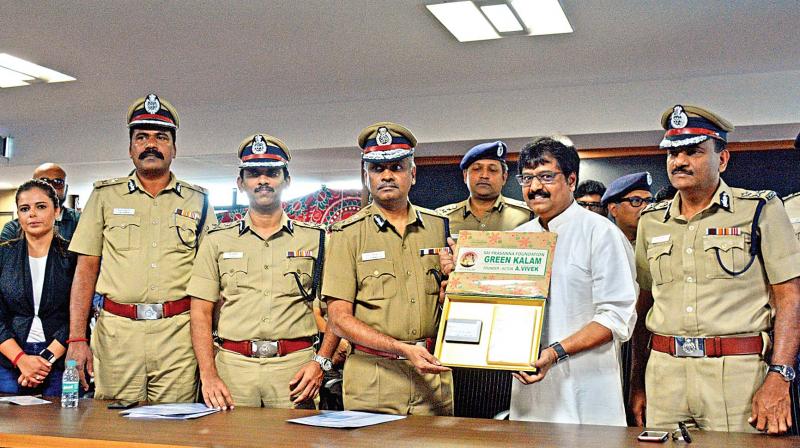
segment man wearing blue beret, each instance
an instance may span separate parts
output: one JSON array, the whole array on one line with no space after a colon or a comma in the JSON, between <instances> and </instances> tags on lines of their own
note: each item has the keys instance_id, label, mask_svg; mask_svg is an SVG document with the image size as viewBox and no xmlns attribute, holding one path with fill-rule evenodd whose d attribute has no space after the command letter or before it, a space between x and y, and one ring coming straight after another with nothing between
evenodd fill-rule
<instances>
[{"instance_id":1,"label":"man wearing blue beret","mask_svg":"<svg viewBox=\"0 0 800 448\"><path fill-rule=\"evenodd\" d=\"M524 202L504 197L501 192L508 177L508 167L506 163L507 147L502 140L477 144L465 154L460 163L464 181L470 193L468 198L460 202L443 206L437 209L438 212L448 217L450 221L450 229L455 239L461 230L496 231L510 230L532 219L533 215Z\"/></svg>"},{"instance_id":2,"label":"man wearing blue beret","mask_svg":"<svg viewBox=\"0 0 800 448\"><path fill-rule=\"evenodd\" d=\"M653 202L653 196L651 192L652 177L649 172L639 172L620 177L611 183L601 200L601 204L609 210L614 221L631 243L635 244L637 228L641 211L647 205Z\"/></svg>"}]
</instances>

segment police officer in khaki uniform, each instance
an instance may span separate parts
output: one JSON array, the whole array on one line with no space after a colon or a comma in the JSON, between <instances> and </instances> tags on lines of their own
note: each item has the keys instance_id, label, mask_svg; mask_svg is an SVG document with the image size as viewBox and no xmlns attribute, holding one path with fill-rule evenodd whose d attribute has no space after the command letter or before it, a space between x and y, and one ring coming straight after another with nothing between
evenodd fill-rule
<instances>
[{"instance_id":1,"label":"police officer in khaki uniform","mask_svg":"<svg viewBox=\"0 0 800 448\"><path fill-rule=\"evenodd\" d=\"M240 170L237 187L249 197L249 210L244 219L212 228L200 248L187 291L192 298L191 321L193 343L199 366L204 401L210 407L233 408L234 404L253 407L312 408L325 371L331 370L331 356L340 338L328 333L318 356L311 348L317 329L312 307L318 292L323 263L325 231L321 226L290 220L282 209L281 194L291 184L287 165L291 158L288 148L282 141L265 133L248 136L239 146ZM212 318L215 306L219 300L217 354L212 343Z\"/></svg>"},{"instance_id":2,"label":"police officer in khaki uniform","mask_svg":"<svg viewBox=\"0 0 800 448\"><path fill-rule=\"evenodd\" d=\"M442 366L431 353L438 322L438 307L440 263L437 253L445 246L448 233L447 219L436 213L413 205L408 201L408 193L415 182L416 170L413 157L416 140L411 131L400 125L388 122L380 122L365 128L358 137L364 164L364 180L374 201L356 214L332 227L322 293L328 304L329 326L336 334L351 341L354 351L346 360L344 368L344 409L398 414L453 415L452 380L450 369Z\"/></svg>"},{"instance_id":3,"label":"police officer in khaki uniform","mask_svg":"<svg viewBox=\"0 0 800 448\"><path fill-rule=\"evenodd\" d=\"M449 218L451 232L455 239L461 230L493 231L511 230L531 220L533 215L524 202L504 197L501 193L502 189L508 178L508 167L506 162L507 146L502 140L476 145L465 154L460 163L464 180L471 194L468 198L460 202L443 206L435 210Z\"/></svg>"},{"instance_id":4,"label":"police officer in khaki uniform","mask_svg":"<svg viewBox=\"0 0 800 448\"><path fill-rule=\"evenodd\" d=\"M642 290L637 308L640 317L635 334L631 405L637 423L653 427L674 427L679 422L691 421L702 429L722 431L767 431L771 433L786 432L791 420L789 389L794 374L793 365L798 350L800 318L800 249L782 204L773 191L751 191L729 187L720 177L731 157L725 147L732 125L717 115L699 107L676 105L661 116L666 133L660 147L667 149L667 174L678 192L674 200L652 204L645 209L640 220L636 245L637 278ZM652 333L650 354L647 361L647 338Z\"/></svg>"},{"instance_id":5,"label":"police officer in khaki uniform","mask_svg":"<svg viewBox=\"0 0 800 448\"><path fill-rule=\"evenodd\" d=\"M797 238L800 242L800 192L796 192L783 198L785 208L792 224ZM800 151L800 135L799 133L795 141L795 149Z\"/></svg>"},{"instance_id":6,"label":"police officer in khaki uniform","mask_svg":"<svg viewBox=\"0 0 800 448\"><path fill-rule=\"evenodd\" d=\"M169 169L176 155L175 134L179 124L177 112L169 103L153 94L135 101L127 113L130 140L129 155L137 169L130 176L96 182L69 248L79 254L70 305L70 335L67 358L77 360L83 386L88 387L84 370L95 377L96 398L165 402L191 401L195 398L197 365L192 348L189 325L190 300L186 291L198 245L209 225L217 221L204 189L177 179ZM95 291L104 297L92 338L91 351L84 337L92 298Z\"/></svg>"}]
</instances>

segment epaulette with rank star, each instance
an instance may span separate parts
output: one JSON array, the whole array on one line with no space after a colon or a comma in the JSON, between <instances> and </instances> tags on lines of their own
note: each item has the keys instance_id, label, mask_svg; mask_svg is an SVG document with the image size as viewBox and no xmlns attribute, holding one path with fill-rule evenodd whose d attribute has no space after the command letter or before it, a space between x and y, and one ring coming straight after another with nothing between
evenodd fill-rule
<instances>
[{"instance_id":1,"label":"epaulette with rank star","mask_svg":"<svg viewBox=\"0 0 800 448\"><path fill-rule=\"evenodd\" d=\"M291 221L297 226L302 227L313 229L317 230L324 231L326 230L326 226L322 224L312 222L300 221L292 219Z\"/></svg>"},{"instance_id":2,"label":"epaulette with rank star","mask_svg":"<svg viewBox=\"0 0 800 448\"><path fill-rule=\"evenodd\" d=\"M530 211L530 210L526 203L523 201L511 198L505 198L505 202L507 205Z\"/></svg>"},{"instance_id":3,"label":"epaulette with rank star","mask_svg":"<svg viewBox=\"0 0 800 448\"><path fill-rule=\"evenodd\" d=\"M93 187L96 189L109 186L121 184L126 182L129 178L112 178L110 179L100 180L93 183Z\"/></svg>"},{"instance_id":4,"label":"epaulette with rank star","mask_svg":"<svg viewBox=\"0 0 800 448\"><path fill-rule=\"evenodd\" d=\"M782 199L784 202L794 198L800 197L800 192L796 192L783 197Z\"/></svg>"},{"instance_id":5,"label":"epaulette with rank star","mask_svg":"<svg viewBox=\"0 0 800 448\"><path fill-rule=\"evenodd\" d=\"M666 200L655 203L651 203L642 210L641 214L643 215L650 212L666 209L671 206L672 200Z\"/></svg>"},{"instance_id":6,"label":"epaulette with rank star","mask_svg":"<svg viewBox=\"0 0 800 448\"><path fill-rule=\"evenodd\" d=\"M217 231L229 229L238 227L240 221L230 221L232 222L220 223L216 223L211 226L208 231L208 233L211 233Z\"/></svg>"},{"instance_id":7,"label":"epaulette with rank star","mask_svg":"<svg viewBox=\"0 0 800 448\"><path fill-rule=\"evenodd\" d=\"M764 199L768 201L776 197L777 197L777 192L770 190L759 190L759 191L740 189L733 189L733 192L736 197L744 199Z\"/></svg>"},{"instance_id":8,"label":"epaulette with rank star","mask_svg":"<svg viewBox=\"0 0 800 448\"><path fill-rule=\"evenodd\" d=\"M415 205L414 208L421 213L441 218L447 218L447 216L437 211L421 207Z\"/></svg>"},{"instance_id":9,"label":"epaulette with rank star","mask_svg":"<svg viewBox=\"0 0 800 448\"><path fill-rule=\"evenodd\" d=\"M367 209L365 208L343 220L335 223L330 226L330 231L341 231L346 227L362 220L366 218L368 214L365 210Z\"/></svg>"},{"instance_id":10,"label":"epaulette with rank star","mask_svg":"<svg viewBox=\"0 0 800 448\"><path fill-rule=\"evenodd\" d=\"M461 202L457 203L454 203L445 205L436 209L437 212L444 215L448 215L454 211L464 206L465 205Z\"/></svg>"},{"instance_id":11,"label":"epaulette with rank star","mask_svg":"<svg viewBox=\"0 0 800 448\"><path fill-rule=\"evenodd\" d=\"M182 180L178 180L176 183L176 188L180 188L183 187L188 188L202 194L207 195L209 194L208 190L200 186L189 183Z\"/></svg>"}]
</instances>

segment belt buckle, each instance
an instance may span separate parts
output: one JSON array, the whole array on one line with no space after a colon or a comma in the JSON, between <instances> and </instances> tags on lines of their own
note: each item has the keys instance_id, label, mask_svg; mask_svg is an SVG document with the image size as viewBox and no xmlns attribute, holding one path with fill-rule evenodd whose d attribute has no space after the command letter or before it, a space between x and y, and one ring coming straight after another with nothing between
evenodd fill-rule
<instances>
[{"instance_id":1,"label":"belt buckle","mask_svg":"<svg viewBox=\"0 0 800 448\"><path fill-rule=\"evenodd\" d=\"M277 341L269 341L255 340L251 342L251 350L252 354L251 357L258 358L269 358L277 356L278 352L278 345Z\"/></svg>"},{"instance_id":2,"label":"belt buckle","mask_svg":"<svg viewBox=\"0 0 800 448\"><path fill-rule=\"evenodd\" d=\"M163 304L136 304L136 320L155 320L163 318Z\"/></svg>"},{"instance_id":3,"label":"belt buckle","mask_svg":"<svg viewBox=\"0 0 800 448\"><path fill-rule=\"evenodd\" d=\"M678 337L674 337L675 349L675 357L705 357L705 340L701 337Z\"/></svg>"}]
</instances>

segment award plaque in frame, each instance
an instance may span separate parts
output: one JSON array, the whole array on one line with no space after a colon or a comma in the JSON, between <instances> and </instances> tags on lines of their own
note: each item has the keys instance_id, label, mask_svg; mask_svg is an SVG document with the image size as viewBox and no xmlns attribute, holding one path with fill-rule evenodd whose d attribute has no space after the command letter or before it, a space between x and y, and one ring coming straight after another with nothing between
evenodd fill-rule
<instances>
[{"instance_id":1,"label":"award plaque in frame","mask_svg":"<svg viewBox=\"0 0 800 448\"><path fill-rule=\"evenodd\" d=\"M505 370L533 370L530 364L538 358L546 302L549 292L552 262L557 235L549 232L495 232L461 231L455 256L456 267L449 279L434 354L445 366Z\"/></svg>"}]
</instances>

